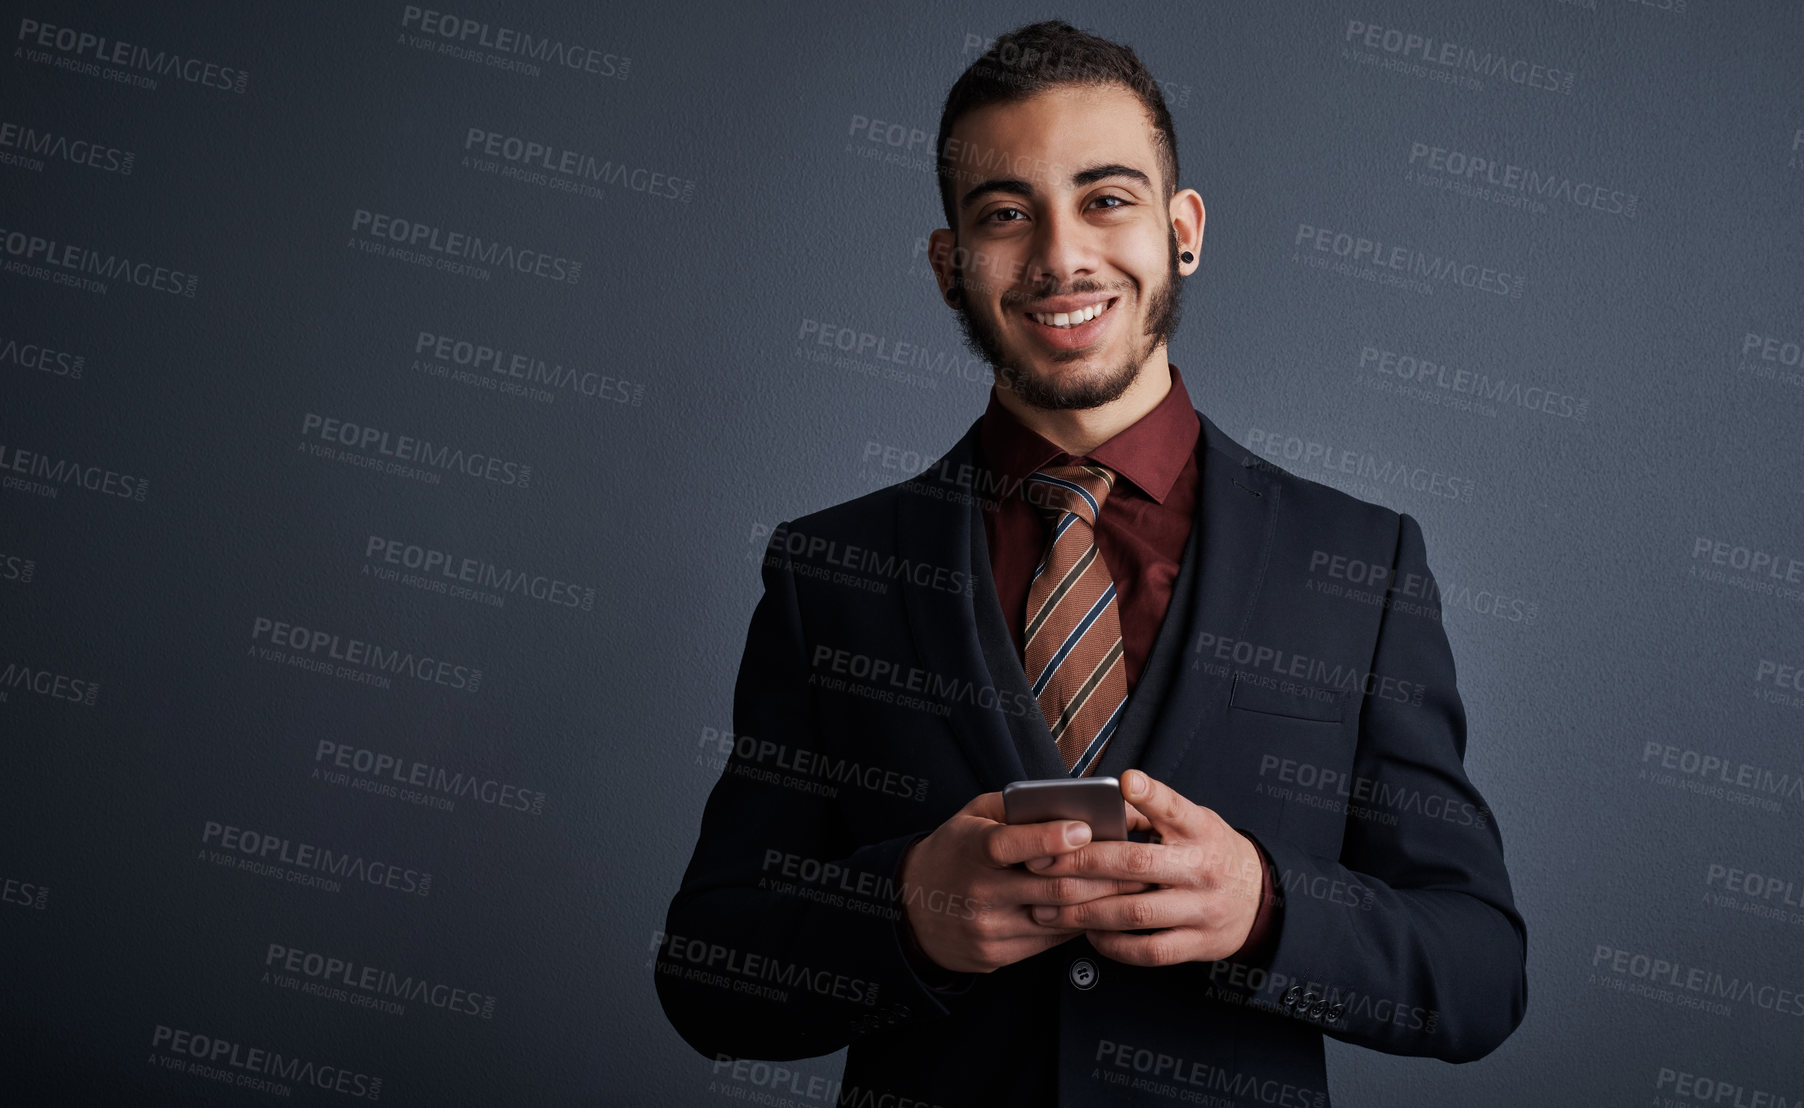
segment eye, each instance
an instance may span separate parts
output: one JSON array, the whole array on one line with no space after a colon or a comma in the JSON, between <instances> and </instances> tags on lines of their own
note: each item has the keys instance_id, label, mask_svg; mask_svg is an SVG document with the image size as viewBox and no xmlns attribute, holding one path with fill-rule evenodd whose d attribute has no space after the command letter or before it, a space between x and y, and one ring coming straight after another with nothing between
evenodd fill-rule
<instances>
[{"instance_id":1,"label":"eye","mask_svg":"<svg viewBox=\"0 0 1804 1108\"><path fill-rule=\"evenodd\" d=\"M1114 207L1130 206L1130 202L1124 198L1113 195L1105 195L1097 198L1098 201L1107 200L1116 202L1114 206L1104 210L1113 210Z\"/></svg>"},{"instance_id":2,"label":"eye","mask_svg":"<svg viewBox=\"0 0 1804 1108\"><path fill-rule=\"evenodd\" d=\"M995 209L979 219L979 223L990 222L1011 222L1019 220L995 220L994 217L1005 212L1014 212L1025 218L1025 214L1019 208L1013 207L1005 207L1000 209Z\"/></svg>"}]
</instances>

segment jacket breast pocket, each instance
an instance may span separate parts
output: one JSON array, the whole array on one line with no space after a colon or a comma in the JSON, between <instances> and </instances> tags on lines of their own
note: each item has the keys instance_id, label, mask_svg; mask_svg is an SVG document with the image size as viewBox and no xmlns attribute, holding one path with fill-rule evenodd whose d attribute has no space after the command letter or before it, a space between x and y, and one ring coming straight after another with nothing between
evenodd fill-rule
<instances>
[{"instance_id":1,"label":"jacket breast pocket","mask_svg":"<svg viewBox=\"0 0 1804 1108\"><path fill-rule=\"evenodd\" d=\"M1346 690L1310 688L1270 678L1237 671L1234 676L1228 704L1233 708L1304 720L1338 724L1343 718L1347 697Z\"/></svg>"},{"instance_id":2,"label":"jacket breast pocket","mask_svg":"<svg viewBox=\"0 0 1804 1108\"><path fill-rule=\"evenodd\" d=\"M1265 826L1275 822L1280 835L1322 857L1338 857L1353 796L1352 769L1355 743L1348 729L1354 725L1359 702L1352 699L1349 690L1318 687L1237 671L1230 691L1228 715L1233 732L1257 760L1257 796L1271 808Z\"/></svg>"}]
</instances>

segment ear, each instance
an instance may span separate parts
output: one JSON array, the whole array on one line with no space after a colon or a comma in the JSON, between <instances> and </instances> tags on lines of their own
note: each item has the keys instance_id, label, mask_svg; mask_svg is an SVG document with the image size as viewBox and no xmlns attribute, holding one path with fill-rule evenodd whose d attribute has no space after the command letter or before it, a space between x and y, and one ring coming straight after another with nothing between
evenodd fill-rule
<instances>
[{"instance_id":1,"label":"ear","mask_svg":"<svg viewBox=\"0 0 1804 1108\"><path fill-rule=\"evenodd\" d=\"M1181 254L1186 250L1200 256L1206 213L1202 199L1195 189L1183 189L1174 194L1169 205L1169 217L1178 241L1177 250ZM1179 262L1179 272L1186 275L1197 269L1201 261Z\"/></svg>"},{"instance_id":2,"label":"ear","mask_svg":"<svg viewBox=\"0 0 1804 1108\"><path fill-rule=\"evenodd\" d=\"M929 261L933 268L942 299L956 298L954 259L955 255L954 234L950 229L941 228L931 232L929 236Z\"/></svg>"}]
</instances>

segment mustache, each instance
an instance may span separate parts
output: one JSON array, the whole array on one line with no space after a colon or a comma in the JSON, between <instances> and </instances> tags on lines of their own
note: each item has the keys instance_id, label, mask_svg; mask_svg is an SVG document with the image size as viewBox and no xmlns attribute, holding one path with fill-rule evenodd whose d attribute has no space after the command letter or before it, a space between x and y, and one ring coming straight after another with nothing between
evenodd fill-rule
<instances>
[{"instance_id":1,"label":"mustache","mask_svg":"<svg viewBox=\"0 0 1804 1108\"><path fill-rule=\"evenodd\" d=\"M1108 293L1116 295L1125 295L1130 289L1124 286L1106 286L1096 282L1079 282L1065 289L1005 290L1000 297L1001 306L1007 308L1055 297L1081 294Z\"/></svg>"}]
</instances>

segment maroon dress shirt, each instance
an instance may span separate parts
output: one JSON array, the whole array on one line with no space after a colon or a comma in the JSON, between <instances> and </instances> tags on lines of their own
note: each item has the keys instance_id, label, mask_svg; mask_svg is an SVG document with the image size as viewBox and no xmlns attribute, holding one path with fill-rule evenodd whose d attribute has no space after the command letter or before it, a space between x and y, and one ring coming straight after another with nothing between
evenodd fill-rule
<instances>
[{"instance_id":1,"label":"maroon dress shirt","mask_svg":"<svg viewBox=\"0 0 1804 1108\"><path fill-rule=\"evenodd\" d=\"M994 386L979 427L979 444L986 466L1003 478L989 487L1012 491L1035 470L1046 466L1096 463L1121 476L1103 503L1096 530L1096 542L1116 584L1126 678L1131 693L1169 605L1196 509L1202 442L1200 421L1174 364L1169 391L1151 411L1085 455L1072 456L1024 425L998 401ZM1048 526L1036 507L1017 495L984 502L984 523L995 587L1020 659L1030 578L1045 550ZM1239 960L1261 956L1274 927L1272 863L1255 841L1265 869L1259 910L1246 942L1232 958Z\"/></svg>"}]
</instances>

